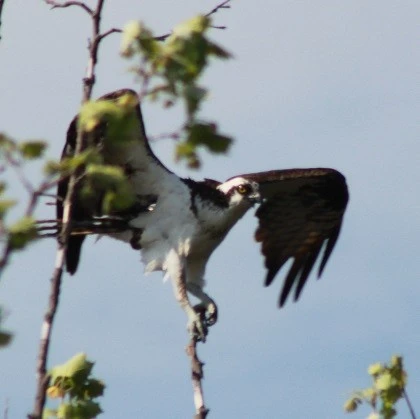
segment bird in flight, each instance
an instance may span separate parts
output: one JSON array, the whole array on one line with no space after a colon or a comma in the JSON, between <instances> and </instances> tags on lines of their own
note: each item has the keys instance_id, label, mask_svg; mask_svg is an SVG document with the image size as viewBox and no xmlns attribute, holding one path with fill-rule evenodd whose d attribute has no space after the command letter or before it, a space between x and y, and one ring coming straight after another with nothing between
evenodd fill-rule
<instances>
[{"instance_id":1,"label":"bird in flight","mask_svg":"<svg viewBox=\"0 0 420 419\"><path fill-rule=\"evenodd\" d=\"M121 212L115 211L111 214L126 221L119 231L106 234L130 244L132 248L140 251L146 272L163 271L172 281L176 298L188 317L188 327L195 339L204 341L209 327L217 321L217 305L204 290L206 265L212 253L222 242L231 229L251 207L257 206L255 214L259 222L254 238L260 243L266 269L265 286L270 285L281 268L289 259L293 260L281 288L279 306L283 306L291 293L297 301L319 256L318 278L322 273L339 236L348 197L348 191L344 176L332 168L318 168L278 170L237 175L223 182L207 179L200 181L179 177L164 166L151 150L146 134L137 94L127 88L104 95L100 100L114 103L126 95L135 99L133 124L124 132L122 141L110 141L110 128L105 121L83 138L84 142L90 141L100 152L105 163L123 168L136 199L132 207ZM84 200L81 191L85 177L79 176L72 211L72 221L84 221L103 216L100 193ZM71 235L68 241L66 252L66 269L71 275L77 271L84 235ZM63 157L74 156L76 146L78 115L69 126ZM61 179L58 186L57 219L63 217L63 204L69 181L69 177ZM189 295L197 297L201 302L193 307Z\"/></svg>"}]
</instances>

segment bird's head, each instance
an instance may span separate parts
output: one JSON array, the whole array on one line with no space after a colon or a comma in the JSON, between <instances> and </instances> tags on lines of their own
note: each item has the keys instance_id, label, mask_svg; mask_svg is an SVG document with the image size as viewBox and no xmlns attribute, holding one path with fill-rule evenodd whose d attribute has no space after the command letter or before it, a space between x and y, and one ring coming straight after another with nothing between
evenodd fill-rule
<instances>
[{"instance_id":1,"label":"bird's head","mask_svg":"<svg viewBox=\"0 0 420 419\"><path fill-rule=\"evenodd\" d=\"M230 206L240 206L244 205L249 207L257 203L261 202L261 198L258 183L251 181L241 177L236 177L230 179L223 183L218 186L218 189L224 193L228 197Z\"/></svg>"}]
</instances>

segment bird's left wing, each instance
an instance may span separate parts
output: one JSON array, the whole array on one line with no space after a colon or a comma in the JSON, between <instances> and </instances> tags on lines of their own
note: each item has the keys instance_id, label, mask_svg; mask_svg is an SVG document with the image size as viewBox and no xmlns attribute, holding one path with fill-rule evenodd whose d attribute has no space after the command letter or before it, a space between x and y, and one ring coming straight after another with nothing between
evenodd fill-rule
<instances>
[{"instance_id":1,"label":"bird's left wing","mask_svg":"<svg viewBox=\"0 0 420 419\"><path fill-rule=\"evenodd\" d=\"M255 234L255 239L262 244L262 252L265 257L265 265L268 271L265 282L266 286L270 285L281 267L292 257L293 262L284 282L279 301L279 307L283 306L294 286L294 300L298 299L317 258L324 247L318 272L319 278L330 256L339 235L344 213L349 197L344 176L336 170L323 168L315 169L301 169L279 170L241 175L239 176L258 183L263 202L255 213L259 220L259 225Z\"/></svg>"}]
</instances>

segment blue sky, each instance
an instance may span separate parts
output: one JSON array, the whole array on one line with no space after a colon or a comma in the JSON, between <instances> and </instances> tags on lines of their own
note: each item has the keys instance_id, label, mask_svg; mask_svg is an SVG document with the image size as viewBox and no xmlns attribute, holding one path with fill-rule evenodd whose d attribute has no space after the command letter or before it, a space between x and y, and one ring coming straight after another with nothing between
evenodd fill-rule
<instances>
[{"instance_id":1,"label":"blue sky","mask_svg":"<svg viewBox=\"0 0 420 419\"><path fill-rule=\"evenodd\" d=\"M199 354L206 363L204 387L211 418L345 418L341 405L353 389L369 385L366 369L371 362L387 361L394 352L403 354L410 375L408 390L419 413L420 372L418 327L420 284L417 248L420 231L420 205L418 171L420 156L419 129L420 100L419 3L415 1L274 1L255 2L244 0L232 3L232 10L218 12L215 23L229 26L227 31L214 31L213 37L235 55L233 60L213 65L202 82L212 90L202 116L218 121L221 130L235 137L235 145L227 157L205 156L205 164L199 172L189 172L173 163L170 140L155 144L156 155L183 177L225 179L238 173L297 167L333 167L343 172L349 185L351 198L339 242L320 282L311 277L299 302L278 310L276 304L284 271L268 289L263 287L264 270L259 248L252 238L256 223L251 213L237 225L213 256L206 271L207 290L219 304L220 318ZM102 404L105 418L185 418L194 415L188 360L183 350L187 340L184 315L175 302L170 285L158 273L145 277L138 253L121 243L105 239L85 245L78 275L65 278L57 322L54 329L50 366L84 350L96 363L94 373L108 384ZM67 126L79 106L86 59L86 38L90 32L88 19L79 9L51 10L41 2L6 1L0 44L0 129L19 139L42 138L51 142L49 154L54 159L60 154ZM0 408L8 400L10 418L23 417L33 406L35 362L41 323L54 261L55 243L46 240L15 256L1 284L1 303L9 313L5 326L16 334L13 345L0 352ZM150 0L106 0L104 27L121 27L130 19L142 19L160 35L195 13L210 10L217 2L186 0L182 2ZM119 36L107 39L101 51L95 97L121 87L137 87L128 69L129 63L118 57ZM164 111L150 103L143 107L148 134L155 135L179 126L181 111ZM44 218L52 213L51 207L41 207L38 216ZM24 197L15 179L10 193ZM409 415L405 407L400 406L401 418ZM366 417L367 409L352 416ZM31 178L37 179L37 170L31 169Z\"/></svg>"}]
</instances>

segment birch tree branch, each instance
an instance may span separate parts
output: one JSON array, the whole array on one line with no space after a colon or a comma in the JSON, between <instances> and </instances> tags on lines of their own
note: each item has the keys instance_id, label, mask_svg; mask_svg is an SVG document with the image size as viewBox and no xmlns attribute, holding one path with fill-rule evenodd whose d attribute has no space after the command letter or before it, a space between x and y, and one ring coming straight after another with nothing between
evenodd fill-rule
<instances>
[{"instance_id":1,"label":"birch tree branch","mask_svg":"<svg viewBox=\"0 0 420 419\"><path fill-rule=\"evenodd\" d=\"M66 249L72 228L71 222L72 208L72 204L74 200L76 183L81 169L75 171L70 178L66 197L64 202L63 219L60 235L57 246L55 267L52 275L50 293L48 305L41 330L41 334L37 365L37 386L33 413L28 416L31 419L41 419L46 399L46 391L48 387L49 379L47 373L47 362L50 346L52 329L59 302L60 293ZM98 61L98 51L101 40L105 38L101 33L101 17L104 4L104 0L98 0L96 7L94 10L87 6L85 3L72 1L61 3L50 0L45 0L46 3L53 6L53 8L64 8L72 6L80 7L88 13L92 20L92 37L89 43L89 55L86 75L83 81L83 90L82 103L90 100L95 80L96 65ZM76 141L75 154L82 152L82 134L79 130Z\"/></svg>"}]
</instances>

